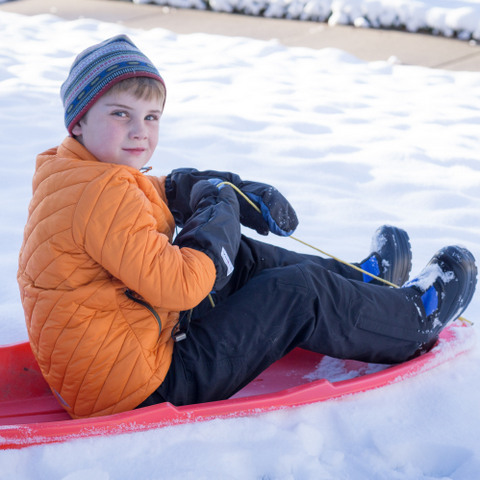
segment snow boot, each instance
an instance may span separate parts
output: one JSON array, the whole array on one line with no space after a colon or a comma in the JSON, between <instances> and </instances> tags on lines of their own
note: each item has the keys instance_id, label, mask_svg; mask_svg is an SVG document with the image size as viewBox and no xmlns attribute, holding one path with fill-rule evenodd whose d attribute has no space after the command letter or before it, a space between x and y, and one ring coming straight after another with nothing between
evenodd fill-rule
<instances>
[{"instance_id":1,"label":"snow boot","mask_svg":"<svg viewBox=\"0 0 480 480\"><path fill-rule=\"evenodd\" d=\"M372 239L371 254L360 265L362 269L397 286L401 286L407 281L412 264L412 256L409 238L408 234L403 230L393 226L385 225L377 229ZM363 282L381 285L385 285L385 283L375 279L364 272L363 277Z\"/></svg>"},{"instance_id":2,"label":"snow boot","mask_svg":"<svg viewBox=\"0 0 480 480\"><path fill-rule=\"evenodd\" d=\"M434 340L443 328L460 316L469 304L474 294L477 280L477 269L474 256L467 249L457 246L448 246L437 252L419 275L404 285L404 288L412 287L419 293L421 300L418 304L421 315L424 320L424 331L431 333Z\"/></svg>"}]
</instances>

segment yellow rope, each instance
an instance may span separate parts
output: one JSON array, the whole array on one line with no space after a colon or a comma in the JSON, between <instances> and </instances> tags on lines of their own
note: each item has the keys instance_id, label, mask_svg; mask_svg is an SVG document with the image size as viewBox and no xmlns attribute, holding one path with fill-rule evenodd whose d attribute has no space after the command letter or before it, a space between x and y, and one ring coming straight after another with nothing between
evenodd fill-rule
<instances>
[{"instance_id":1,"label":"yellow rope","mask_svg":"<svg viewBox=\"0 0 480 480\"><path fill-rule=\"evenodd\" d=\"M398 286L391 282L375 275L355 265L345 261L316 247L292 235L291 234L290 238L311 248L335 260L352 268L353 269L358 271L371 277L392 287L399 288Z\"/></svg>"},{"instance_id":2,"label":"yellow rope","mask_svg":"<svg viewBox=\"0 0 480 480\"><path fill-rule=\"evenodd\" d=\"M215 303L211 294L210 292L208 295L208 297L212 308L215 308Z\"/></svg>"},{"instance_id":3,"label":"yellow rope","mask_svg":"<svg viewBox=\"0 0 480 480\"><path fill-rule=\"evenodd\" d=\"M290 238L316 251L341 263L350 267L351 268L369 276L383 283L395 288L401 288L395 284L373 274L359 267L341 259L318 248L290 234ZM231 187L239 194L259 213L261 213L260 208L241 191L238 187L231 183L226 181L223 181L216 186L227 185ZM474 323L463 317L459 317L458 320L465 324L466 323L472 326ZM210 301L213 307L215 305L211 296L209 294Z\"/></svg>"}]
</instances>

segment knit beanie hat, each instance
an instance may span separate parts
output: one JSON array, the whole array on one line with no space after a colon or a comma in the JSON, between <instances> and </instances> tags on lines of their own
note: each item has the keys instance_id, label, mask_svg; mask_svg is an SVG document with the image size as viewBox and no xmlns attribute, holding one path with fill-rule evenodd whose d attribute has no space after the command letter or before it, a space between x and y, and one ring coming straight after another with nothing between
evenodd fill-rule
<instances>
[{"instance_id":1,"label":"knit beanie hat","mask_svg":"<svg viewBox=\"0 0 480 480\"><path fill-rule=\"evenodd\" d=\"M122 80L133 77L148 77L158 80L165 86L163 79L154 65L136 46L126 35L118 35L88 48L79 54L72 65L68 76L61 88L61 96L65 111L65 124L70 134L73 128L95 102L110 88Z\"/></svg>"}]
</instances>

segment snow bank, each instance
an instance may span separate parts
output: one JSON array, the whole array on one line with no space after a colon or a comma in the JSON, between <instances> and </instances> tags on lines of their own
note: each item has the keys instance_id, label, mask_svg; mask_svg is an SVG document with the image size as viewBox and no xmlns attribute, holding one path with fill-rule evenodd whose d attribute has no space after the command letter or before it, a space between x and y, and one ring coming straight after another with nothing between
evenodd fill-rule
<instances>
[{"instance_id":1,"label":"snow bank","mask_svg":"<svg viewBox=\"0 0 480 480\"><path fill-rule=\"evenodd\" d=\"M250 15L327 22L331 25L346 24L367 28L399 28L412 32L425 31L449 37L454 36L464 40L480 40L480 0L338 0L132 0L136 4L153 3L183 8L208 9L221 12L236 12Z\"/></svg>"}]
</instances>

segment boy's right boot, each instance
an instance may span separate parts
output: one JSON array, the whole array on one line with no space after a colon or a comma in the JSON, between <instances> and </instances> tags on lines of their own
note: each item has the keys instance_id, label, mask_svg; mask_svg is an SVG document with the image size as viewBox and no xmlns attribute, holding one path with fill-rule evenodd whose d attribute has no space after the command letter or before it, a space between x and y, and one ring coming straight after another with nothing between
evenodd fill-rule
<instances>
[{"instance_id":1,"label":"boy's right boot","mask_svg":"<svg viewBox=\"0 0 480 480\"><path fill-rule=\"evenodd\" d=\"M397 286L402 286L408 279L412 264L412 256L409 237L406 231L397 227L388 225L385 225L378 228L372 237L371 252L367 258L361 262L360 266L366 273L363 274L363 282L379 285L386 285L386 283L380 281L369 275L369 273L386 281Z\"/></svg>"},{"instance_id":2,"label":"boy's right boot","mask_svg":"<svg viewBox=\"0 0 480 480\"><path fill-rule=\"evenodd\" d=\"M431 340L424 350L433 346L441 330L450 323L460 317L469 304L475 291L477 279L477 269L474 256L465 248L457 246L448 246L437 252L419 275L404 285L404 288L413 288L421 295L418 304L422 318L422 330L430 336Z\"/></svg>"}]
</instances>

